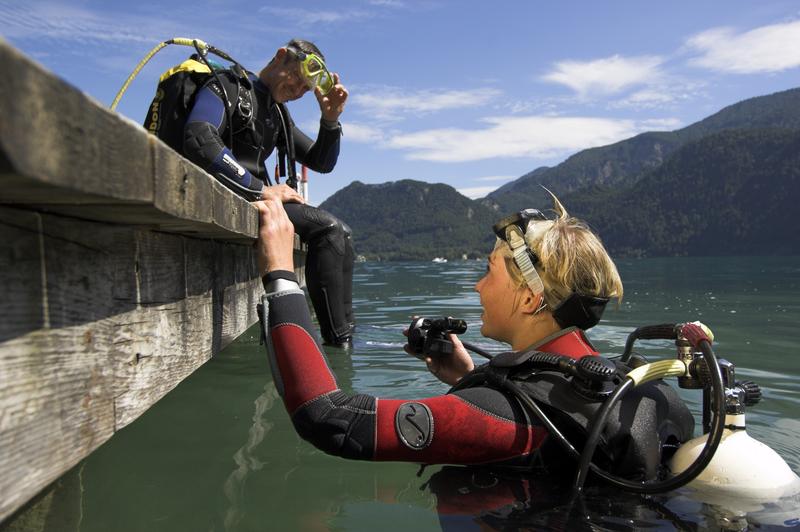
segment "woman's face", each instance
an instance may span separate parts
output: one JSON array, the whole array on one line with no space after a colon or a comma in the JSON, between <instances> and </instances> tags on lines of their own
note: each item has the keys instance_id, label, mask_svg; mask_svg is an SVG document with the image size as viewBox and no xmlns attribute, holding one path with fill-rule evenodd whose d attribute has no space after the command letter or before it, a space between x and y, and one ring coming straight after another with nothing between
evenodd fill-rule
<instances>
[{"instance_id":1,"label":"woman's face","mask_svg":"<svg viewBox=\"0 0 800 532\"><path fill-rule=\"evenodd\" d=\"M514 323L511 319L514 312L516 300L519 296L519 288L508 273L503 255L497 251L493 251L488 260L486 274L475 284L475 289L479 294L480 300L483 310L481 332L486 337L505 342L510 343L513 336Z\"/></svg>"}]
</instances>

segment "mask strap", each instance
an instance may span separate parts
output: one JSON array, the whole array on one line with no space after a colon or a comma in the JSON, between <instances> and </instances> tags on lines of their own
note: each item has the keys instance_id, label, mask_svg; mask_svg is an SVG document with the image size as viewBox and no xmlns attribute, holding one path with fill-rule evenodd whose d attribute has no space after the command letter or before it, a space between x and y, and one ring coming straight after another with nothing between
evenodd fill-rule
<instances>
[{"instance_id":1,"label":"mask strap","mask_svg":"<svg viewBox=\"0 0 800 532\"><path fill-rule=\"evenodd\" d=\"M520 229L515 225L510 225L506 230L506 240L510 247L516 264L520 269L523 276L528 286L534 294L543 293L544 287L532 260L530 255L532 254L525 241Z\"/></svg>"}]
</instances>

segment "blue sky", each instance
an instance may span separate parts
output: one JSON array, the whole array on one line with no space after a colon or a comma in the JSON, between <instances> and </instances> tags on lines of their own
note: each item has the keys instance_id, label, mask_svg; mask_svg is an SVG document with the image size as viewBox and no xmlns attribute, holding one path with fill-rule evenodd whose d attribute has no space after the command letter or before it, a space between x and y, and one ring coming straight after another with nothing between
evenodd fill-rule
<instances>
[{"instance_id":1,"label":"blue sky","mask_svg":"<svg viewBox=\"0 0 800 532\"><path fill-rule=\"evenodd\" d=\"M152 2L0 0L0 33L8 42L107 106L135 65L155 44L175 36L200 38L229 53L251 70L259 70L289 38L300 37L315 41L327 56L329 68L338 73L351 94L342 119L345 134L339 164L331 175L311 174L311 203L317 204L355 179L372 184L408 178L450 184L469 197L478 197L542 165L553 166L581 149L608 144L648 130L674 130L743 99L800 86L800 3L793 0L644 2L640 1L477 1L343 0L323 2L212 0ZM171 46L163 50L145 67L124 96L118 111L141 123L161 73L190 54L189 48ZM313 137L317 132L318 106L311 95L289 105L296 122Z\"/></svg>"}]
</instances>

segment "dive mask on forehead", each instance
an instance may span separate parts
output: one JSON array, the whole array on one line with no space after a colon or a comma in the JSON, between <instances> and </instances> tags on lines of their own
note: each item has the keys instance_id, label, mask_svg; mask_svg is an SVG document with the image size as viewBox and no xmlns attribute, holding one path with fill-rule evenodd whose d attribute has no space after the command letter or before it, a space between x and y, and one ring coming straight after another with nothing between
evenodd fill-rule
<instances>
[{"instance_id":1,"label":"dive mask on forehead","mask_svg":"<svg viewBox=\"0 0 800 532\"><path fill-rule=\"evenodd\" d=\"M525 235L529 224L533 221L543 221L547 219L543 213L536 209L526 209L503 218L493 226L494 233L509 245L515 262L519 268L528 286L534 294L543 293L544 287L535 267L539 260L536 254L528 245L525 239Z\"/></svg>"},{"instance_id":2,"label":"dive mask on forehead","mask_svg":"<svg viewBox=\"0 0 800 532\"><path fill-rule=\"evenodd\" d=\"M507 243L512 251L515 262L520 269L527 284L534 293L542 293L544 289L543 284L535 268L540 259L528 245L525 239L530 223L549 220L542 212L536 209L525 209L502 219L493 226L493 230L499 238ZM599 322L609 298L583 294L572 291L570 295L563 300L552 311L553 317L562 328L574 326L584 330L591 328ZM542 231L546 231L549 226L543 223ZM536 228L532 234L537 235Z\"/></svg>"},{"instance_id":3,"label":"dive mask on forehead","mask_svg":"<svg viewBox=\"0 0 800 532\"><path fill-rule=\"evenodd\" d=\"M299 66L301 75L308 86L312 91L315 87L319 87L323 95L327 94L334 86L334 81L332 76L321 57L313 53L307 53L294 46L288 46L287 49L296 57L300 64Z\"/></svg>"}]
</instances>

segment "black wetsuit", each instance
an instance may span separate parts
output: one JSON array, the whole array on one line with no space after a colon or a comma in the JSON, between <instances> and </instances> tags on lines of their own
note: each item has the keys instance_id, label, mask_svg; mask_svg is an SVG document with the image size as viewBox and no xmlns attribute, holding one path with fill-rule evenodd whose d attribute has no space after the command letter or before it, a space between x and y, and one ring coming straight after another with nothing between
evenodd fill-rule
<instances>
[{"instance_id":1,"label":"black wetsuit","mask_svg":"<svg viewBox=\"0 0 800 532\"><path fill-rule=\"evenodd\" d=\"M229 134L222 93L214 79L199 90L184 129L183 153L186 157L200 166L236 192L249 199L258 199L265 181L269 182L265 161L275 148L286 146L286 131L293 141L296 160L316 172L327 173L333 170L339 154L341 126L321 121L317 139L313 141L295 126L285 106L276 103L269 91L254 74L248 73L251 91L247 79L237 83L232 74L220 75L228 98L235 103L231 110L233 125L233 146L227 146ZM308 246L306 261L306 279L309 292L325 343L340 344L350 339L354 321L352 310L352 276L354 257L349 227L328 212L305 204L285 203L284 207L298 235Z\"/></svg>"}]
</instances>

